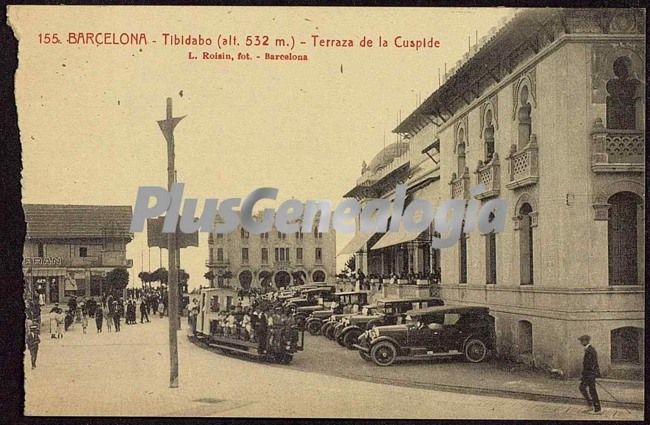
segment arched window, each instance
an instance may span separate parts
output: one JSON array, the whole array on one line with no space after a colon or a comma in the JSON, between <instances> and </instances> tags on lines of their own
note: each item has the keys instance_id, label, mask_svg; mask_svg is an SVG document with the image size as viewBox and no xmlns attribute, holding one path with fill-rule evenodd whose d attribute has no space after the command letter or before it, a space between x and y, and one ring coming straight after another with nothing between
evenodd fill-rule
<instances>
[{"instance_id":1,"label":"arched window","mask_svg":"<svg viewBox=\"0 0 650 425\"><path fill-rule=\"evenodd\" d=\"M523 85L520 91L519 98L520 106L518 110L518 148L520 149L524 147L529 143L532 129L532 122L531 115L532 107L529 101L529 91L527 85Z\"/></svg>"},{"instance_id":2,"label":"arched window","mask_svg":"<svg viewBox=\"0 0 650 425\"><path fill-rule=\"evenodd\" d=\"M239 275L239 281L241 288L245 289L249 289L251 286L252 279L253 277L251 272L247 270L243 270Z\"/></svg>"},{"instance_id":3,"label":"arched window","mask_svg":"<svg viewBox=\"0 0 650 425\"><path fill-rule=\"evenodd\" d=\"M519 212L520 220L519 230L520 248L520 285L531 285L534 283L533 278L533 230L531 214L533 210L530 204L524 203L520 208Z\"/></svg>"},{"instance_id":4,"label":"arched window","mask_svg":"<svg viewBox=\"0 0 650 425\"><path fill-rule=\"evenodd\" d=\"M496 284L497 280L496 259L497 252L496 243L496 233L492 231L485 235L486 251L486 284ZM492 221L495 217L493 213L490 213L489 220Z\"/></svg>"},{"instance_id":5,"label":"arched window","mask_svg":"<svg viewBox=\"0 0 650 425\"><path fill-rule=\"evenodd\" d=\"M643 201L637 194L630 192L619 192L608 198L608 204L610 204L608 226L608 257L609 285L638 285L643 284L644 277L639 266L644 260L644 233Z\"/></svg>"},{"instance_id":6,"label":"arched window","mask_svg":"<svg viewBox=\"0 0 650 425\"><path fill-rule=\"evenodd\" d=\"M458 176L462 176L465 170L466 165L465 164L465 133L462 127L459 130L458 135L457 154Z\"/></svg>"},{"instance_id":7,"label":"arched window","mask_svg":"<svg viewBox=\"0 0 650 425\"><path fill-rule=\"evenodd\" d=\"M320 270L317 270L312 273L312 280L315 282L325 282L326 278L326 276L324 272Z\"/></svg>"},{"instance_id":8,"label":"arched window","mask_svg":"<svg viewBox=\"0 0 650 425\"><path fill-rule=\"evenodd\" d=\"M643 329L635 327L622 327L611 331L611 362L614 364L628 363L626 364L640 365L644 358L643 335Z\"/></svg>"},{"instance_id":9,"label":"arched window","mask_svg":"<svg viewBox=\"0 0 650 425\"><path fill-rule=\"evenodd\" d=\"M491 109L487 109L485 116L485 126L483 130L484 137L485 155L485 163L488 163L492 158L495 151L495 143L494 134L495 130L493 122L492 111Z\"/></svg>"},{"instance_id":10,"label":"arched window","mask_svg":"<svg viewBox=\"0 0 650 425\"><path fill-rule=\"evenodd\" d=\"M518 338L519 354L533 354L533 332L532 323L526 320L522 320L518 322Z\"/></svg>"},{"instance_id":11,"label":"arched window","mask_svg":"<svg viewBox=\"0 0 650 425\"><path fill-rule=\"evenodd\" d=\"M291 281L291 277L289 273L285 271L278 271L275 275L274 281L276 285L277 288L281 288L285 287L289 285Z\"/></svg>"},{"instance_id":12,"label":"arched window","mask_svg":"<svg viewBox=\"0 0 650 425\"><path fill-rule=\"evenodd\" d=\"M616 59L613 64L613 70L615 77L609 80L606 85L606 89L608 93L606 102L607 110L607 128L612 129L633 129L637 128L636 121L637 114L636 107L637 96L640 83L637 79L633 78L631 71L631 60L627 57L623 56Z\"/></svg>"}]
</instances>

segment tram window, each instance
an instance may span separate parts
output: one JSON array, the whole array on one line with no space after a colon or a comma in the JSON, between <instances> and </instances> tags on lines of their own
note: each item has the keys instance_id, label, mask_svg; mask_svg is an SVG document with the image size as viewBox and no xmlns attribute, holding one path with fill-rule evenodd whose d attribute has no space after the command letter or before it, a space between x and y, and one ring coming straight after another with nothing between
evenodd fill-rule
<instances>
[{"instance_id":1,"label":"tram window","mask_svg":"<svg viewBox=\"0 0 650 425\"><path fill-rule=\"evenodd\" d=\"M218 312L219 310L219 297L216 295L211 297L210 308L211 312Z\"/></svg>"}]
</instances>

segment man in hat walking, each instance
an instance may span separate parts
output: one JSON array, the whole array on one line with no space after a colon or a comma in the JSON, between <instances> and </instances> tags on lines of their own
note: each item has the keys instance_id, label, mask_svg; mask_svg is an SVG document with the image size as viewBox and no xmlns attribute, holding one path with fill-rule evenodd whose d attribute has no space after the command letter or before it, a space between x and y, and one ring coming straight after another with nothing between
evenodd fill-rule
<instances>
[{"instance_id":1,"label":"man in hat walking","mask_svg":"<svg viewBox=\"0 0 650 425\"><path fill-rule=\"evenodd\" d=\"M40 338L36 332L39 326L35 325L30 325L29 331L26 335L26 345L30 352L31 359L32 369L36 369L36 364L38 349L40 342Z\"/></svg>"},{"instance_id":2,"label":"man in hat walking","mask_svg":"<svg viewBox=\"0 0 650 425\"><path fill-rule=\"evenodd\" d=\"M579 389L588 404L589 408L585 413L596 414L602 414L601 406L596 387L596 378L600 377L600 372L597 357L597 352L590 343L590 335L583 335L578 339L584 347L583 367Z\"/></svg>"}]
</instances>

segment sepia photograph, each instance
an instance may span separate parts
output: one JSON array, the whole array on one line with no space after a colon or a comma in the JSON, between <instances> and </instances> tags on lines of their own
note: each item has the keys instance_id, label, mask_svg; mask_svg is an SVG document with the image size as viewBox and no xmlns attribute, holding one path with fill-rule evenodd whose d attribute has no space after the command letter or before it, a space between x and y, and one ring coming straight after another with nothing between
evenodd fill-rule
<instances>
[{"instance_id":1,"label":"sepia photograph","mask_svg":"<svg viewBox=\"0 0 650 425\"><path fill-rule=\"evenodd\" d=\"M135 6L9 5L6 21L18 44L15 94L22 159L21 193L26 231L22 253L24 317L24 416L153 417L603 421L644 421L645 357L645 220L646 14L641 8Z\"/></svg>"}]
</instances>

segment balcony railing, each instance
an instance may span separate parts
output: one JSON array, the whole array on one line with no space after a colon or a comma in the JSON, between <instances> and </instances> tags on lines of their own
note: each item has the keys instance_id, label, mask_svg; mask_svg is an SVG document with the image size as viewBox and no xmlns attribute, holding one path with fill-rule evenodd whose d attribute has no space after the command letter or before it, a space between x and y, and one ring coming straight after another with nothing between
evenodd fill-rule
<instances>
[{"instance_id":1,"label":"balcony railing","mask_svg":"<svg viewBox=\"0 0 650 425\"><path fill-rule=\"evenodd\" d=\"M485 191L483 193L476 195L476 199L483 199L498 196L500 192L500 162L496 151L489 162L484 164L481 160L479 162L475 173L477 176L476 180L477 184L481 184L485 187Z\"/></svg>"},{"instance_id":2,"label":"balcony railing","mask_svg":"<svg viewBox=\"0 0 650 425\"><path fill-rule=\"evenodd\" d=\"M205 265L208 267L224 267L229 265L230 264L229 260L217 260L211 259L207 260L206 259Z\"/></svg>"},{"instance_id":3,"label":"balcony railing","mask_svg":"<svg viewBox=\"0 0 650 425\"><path fill-rule=\"evenodd\" d=\"M595 122L591 133L592 139L592 170L597 173L606 172L643 172L645 163L645 133L641 130L630 130L606 129L603 125L602 121L599 117Z\"/></svg>"},{"instance_id":4,"label":"balcony railing","mask_svg":"<svg viewBox=\"0 0 650 425\"><path fill-rule=\"evenodd\" d=\"M413 298L436 297L440 297L440 286L435 284L427 285L397 284L384 284L382 291L382 297L389 299Z\"/></svg>"},{"instance_id":5,"label":"balcony railing","mask_svg":"<svg viewBox=\"0 0 650 425\"><path fill-rule=\"evenodd\" d=\"M513 189L530 185L537 183L539 178L538 155L538 147L535 133L532 134L529 142L523 149L517 151L516 145L512 145L510 154L507 158L509 161L510 182L505 185L509 189Z\"/></svg>"},{"instance_id":6,"label":"balcony railing","mask_svg":"<svg viewBox=\"0 0 650 425\"><path fill-rule=\"evenodd\" d=\"M469 199L469 179L470 181L469 170L466 166L463 173L459 178L456 173L452 173L452 177L449 183L451 187L451 197L459 199Z\"/></svg>"}]
</instances>

